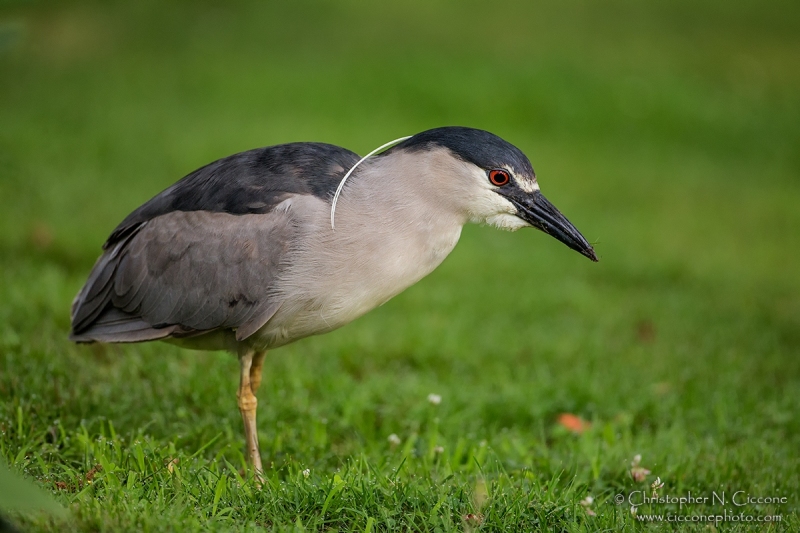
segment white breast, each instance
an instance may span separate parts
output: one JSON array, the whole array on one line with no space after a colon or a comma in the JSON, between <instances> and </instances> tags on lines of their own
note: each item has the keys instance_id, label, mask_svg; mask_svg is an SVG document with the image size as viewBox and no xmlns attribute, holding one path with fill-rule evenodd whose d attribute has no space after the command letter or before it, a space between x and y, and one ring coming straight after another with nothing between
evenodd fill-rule
<instances>
[{"instance_id":1,"label":"white breast","mask_svg":"<svg viewBox=\"0 0 800 533\"><path fill-rule=\"evenodd\" d=\"M450 253L459 239L463 220L435 210L420 210L418 205L395 202L360 202L356 193L350 192L337 207L335 232L329 225L329 204L316 199L304 199L303 213L315 212L311 224L305 225L290 258L291 269L281 280L276 292L284 304L258 335L268 346L275 347L309 335L323 333L342 326L380 305L432 272Z\"/></svg>"}]
</instances>

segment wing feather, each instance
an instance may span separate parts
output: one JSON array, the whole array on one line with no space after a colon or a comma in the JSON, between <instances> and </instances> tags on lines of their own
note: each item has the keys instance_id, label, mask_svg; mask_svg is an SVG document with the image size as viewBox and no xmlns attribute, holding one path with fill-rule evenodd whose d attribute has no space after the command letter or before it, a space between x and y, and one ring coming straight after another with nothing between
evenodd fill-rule
<instances>
[{"instance_id":1,"label":"wing feather","mask_svg":"<svg viewBox=\"0 0 800 533\"><path fill-rule=\"evenodd\" d=\"M85 294L105 295L102 311L91 320L82 320L83 328L74 327L73 336L76 340L129 342L162 338L190 332L204 332L222 328L236 329L239 341L255 333L274 313L280 305L270 291L296 228L287 211L241 216L200 211L186 212L177 211L155 218L142 226L119 253L108 252L96 265L101 271L89 277L104 285L102 289L90 288ZM76 315L82 315L84 302L78 301ZM97 306L98 295L91 301Z\"/></svg>"}]
</instances>

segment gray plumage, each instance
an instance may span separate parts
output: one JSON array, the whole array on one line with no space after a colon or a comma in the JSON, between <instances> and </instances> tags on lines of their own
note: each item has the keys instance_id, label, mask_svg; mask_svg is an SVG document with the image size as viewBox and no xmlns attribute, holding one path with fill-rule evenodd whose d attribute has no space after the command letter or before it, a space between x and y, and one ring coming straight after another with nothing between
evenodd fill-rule
<instances>
[{"instance_id":1,"label":"gray plumage","mask_svg":"<svg viewBox=\"0 0 800 533\"><path fill-rule=\"evenodd\" d=\"M198 211L175 211L139 225L131 234L117 243L101 258L87 284L90 290L76 300L74 339L114 342L127 342L191 336L219 328L239 328L239 335L246 338L267 321L276 308L261 289L269 287L279 268L279 262L292 235L291 218L281 214L243 215Z\"/></svg>"}]
</instances>

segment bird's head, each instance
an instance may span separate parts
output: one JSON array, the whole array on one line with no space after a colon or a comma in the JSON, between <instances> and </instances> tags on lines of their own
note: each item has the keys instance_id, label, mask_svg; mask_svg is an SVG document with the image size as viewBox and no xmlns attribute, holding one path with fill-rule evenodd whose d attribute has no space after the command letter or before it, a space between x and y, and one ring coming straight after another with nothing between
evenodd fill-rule
<instances>
[{"instance_id":1,"label":"bird's head","mask_svg":"<svg viewBox=\"0 0 800 533\"><path fill-rule=\"evenodd\" d=\"M458 184L458 203L471 221L493 225L502 229L511 230L532 226L554 237L593 261L598 260L593 248L575 227L540 192L535 173L529 160L518 148L489 132L477 129L461 127L443 127L425 131L413 136L391 150L394 154L403 153L418 157L428 155L429 164L440 177L446 175L456 179Z\"/></svg>"}]
</instances>

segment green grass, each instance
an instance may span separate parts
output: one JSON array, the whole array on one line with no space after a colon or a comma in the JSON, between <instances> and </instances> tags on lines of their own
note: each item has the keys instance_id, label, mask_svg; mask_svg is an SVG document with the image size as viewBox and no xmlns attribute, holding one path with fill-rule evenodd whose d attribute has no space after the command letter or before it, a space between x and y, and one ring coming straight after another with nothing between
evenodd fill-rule
<instances>
[{"instance_id":1,"label":"green grass","mask_svg":"<svg viewBox=\"0 0 800 533\"><path fill-rule=\"evenodd\" d=\"M301 2L284 5L197 3L58 3L4 1L0 11L0 457L48 491L69 510L61 519L12 510L7 516L27 530L457 531L646 530L614 496L646 489L659 476L663 495L730 493L785 497L787 503L743 506L645 505L638 513L782 515L770 531L800 530L800 421L800 149L800 19L796 2L691 2L577 1L536 3L420 2L407 3ZM231 354L183 351L168 344L77 347L67 341L69 306L110 231L129 211L191 170L234 151L294 140L324 140L364 153L388 140L447 123L486 128L516 144L531 157L546 195L596 244L602 261L595 265L543 234L467 227L455 252L436 272L383 307L339 331L270 352L259 397L259 437L269 477L262 489L243 479L243 434L236 405L237 363ZM574 413L592 424L578 436L557 424L560 413ZM631 479L631 462L637 453L650 473L642 483ZM762 530L754 524L725 522L720 531ZM592 517L579 502L593 495ZM703 524L659 528L707 530Z\"/></svg>"}]
</instances>

